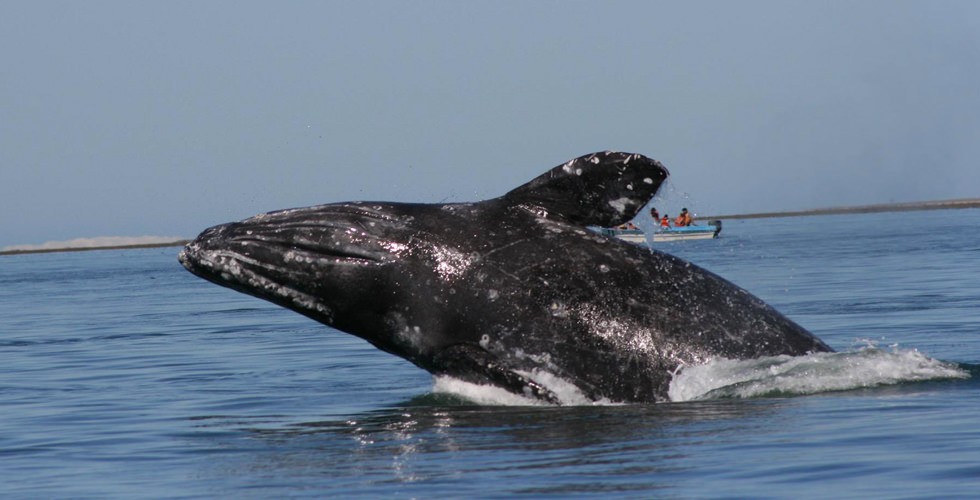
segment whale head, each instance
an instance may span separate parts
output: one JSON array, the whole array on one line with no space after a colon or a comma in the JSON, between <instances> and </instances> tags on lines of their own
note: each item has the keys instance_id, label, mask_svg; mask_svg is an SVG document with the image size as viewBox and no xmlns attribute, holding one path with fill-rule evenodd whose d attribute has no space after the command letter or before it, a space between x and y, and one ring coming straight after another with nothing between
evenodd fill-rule
<instances>
[{"instance_id":1,"label":"whale head","mask_svg":"<svg viewBox=\"0 0 980 500\"><path fill-rule=\"evenodd\" d=\"M205 230L179 253L178 260L191 272L217 284L267 300L305 315L315 320L362 337L385 350L411 359L427 349L428 345L407 345L390 331L405 325L394 325L395 311L386 309L382 304L401 303L412 293L413 281L420 278L433 268L422 263L423 257L435 253L421 251L435 246L411 226L413 217L404 214L397 204L340 203L266 213L242 221L219 225ZM451 273L452 262L442 265L443 272ZM438 344L437 339L428 339L430 344Z\"/></svg>"}]
</instances>

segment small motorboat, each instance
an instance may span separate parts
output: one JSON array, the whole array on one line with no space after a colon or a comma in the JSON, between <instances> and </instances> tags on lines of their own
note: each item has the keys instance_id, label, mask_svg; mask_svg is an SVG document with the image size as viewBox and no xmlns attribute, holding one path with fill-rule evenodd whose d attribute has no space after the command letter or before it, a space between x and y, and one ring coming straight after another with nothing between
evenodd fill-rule
<instances>
[{"instance_id":1,"label":"small motorboat","mask_svg":"<svg viewBox=\"0 0 980 500\"><path fill-rule=\"evenodd\" d=\"M717 238L722 228L721 220L714 220L703 226L661 227L651 235L654 242L708 239ZM638 229L603 228L599 231L606 236L616 237L629 242L642 244L647 242L645 233Z\"/></svg>"}]
</instances>

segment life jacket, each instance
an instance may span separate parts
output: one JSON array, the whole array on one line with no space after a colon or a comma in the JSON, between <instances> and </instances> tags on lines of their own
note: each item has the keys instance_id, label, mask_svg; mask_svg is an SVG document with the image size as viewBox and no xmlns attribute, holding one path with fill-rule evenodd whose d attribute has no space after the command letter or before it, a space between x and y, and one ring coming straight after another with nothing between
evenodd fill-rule
<instances>
[{"instance_id":1,"label":"life jacket","mask_svg":"<svg viewBox=\"0 0 980 500\"><path fill-rule=\"evenodd\" d=\"M668 218L666 216L661 219L661 227L670 227L670 222Z\"/></svg>"}]
</instances>

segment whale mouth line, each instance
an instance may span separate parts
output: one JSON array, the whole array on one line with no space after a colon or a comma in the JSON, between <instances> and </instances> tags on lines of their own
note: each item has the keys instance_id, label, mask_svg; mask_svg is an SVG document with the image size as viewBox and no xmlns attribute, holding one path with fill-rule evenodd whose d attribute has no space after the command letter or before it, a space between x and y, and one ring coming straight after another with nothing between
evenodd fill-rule
<instances>
[{"instance_id":1,"label":"whale mouth line","mask_svg":"<svg viewBox=\"0 0 980 500\"><path fill-rule=\"evenodd\" d=\"M245 293L283 303L289 303L324 314L329 314L328 310L315 296L278 281L260 271L284 272L288 269L268 264L230 250L209 250L193 252L193 257L186 249L178 255L179 261L191 272L209 281L240 290Z\"/></svg>"}]
</instances>

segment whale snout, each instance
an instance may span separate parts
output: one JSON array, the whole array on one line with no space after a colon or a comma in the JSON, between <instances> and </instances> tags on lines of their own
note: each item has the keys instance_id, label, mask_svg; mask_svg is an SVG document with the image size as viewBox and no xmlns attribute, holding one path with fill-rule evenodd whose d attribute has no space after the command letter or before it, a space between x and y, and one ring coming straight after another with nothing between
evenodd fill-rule
<instances>
[{"instance_id":1,"label":"whale snout","mask_svg":"<svg viewBox=\"0 0 980 500\"><path fill-rule=\"evenodd\" d=\"M211 282L276 303L330 325L334 324L338 311L361 310L376 298L374 290L378 283L386 282L388 264L412 252L408 244L400 242L405 238L404 228L393 218L386 218L383 213L367 212L359 207L337 204L268 213L240 221L215 226L205 230L179 253L178 260L190 272Z\"/></svg>"},{"instance_id":2,"label":"whale snout","mask_svg":"<svg viewBox=\"0 0 980 500\"><path fill-rule=\"evenodd\" d=\"M201 272L207 267L212 252L221 246L219 242L223 242L223 234L227 229L230 224L223 224L205 230L196 238L185 246L178 254L178 261L189 271L197 275L202 276Z\"/></svg>"},{"instance_id":3,"label":"whale snout","mask_svg":"<svg viewBox=\"0 0 980 500\"><path fill-rule=\"evenodd\" d=\"M190 272L209 281L270 301L304 314L327 324L333 322L333 308L317 291L322 285L336 280L338 275L335 268L324 264L324 259L311 257L311 251L300 242L291 245L287 232L262 227L243 221L216 226L205 230L194 240L186 245L178 255L179 262ZM354 258L333 256L332 261L354 260Z\"/></svg>"},{"instance_id":4,"label":"whale snout","mask_svg":"<svg viewBox=\"0 0 980 500\"><path fill-rule=\"evenodd\" d=\"M392 221L381 214L368 211L358 206L339 204L282 211L259 215L242 221L223 224L206 229L179 253L178 260L189 271L203 278L225 285L252 285L255 276L291 285L304 273L329 279L331 275L386 262L408 251L408 246L386 232L391 229Z\"/></svg>"},{"instance_id":5,"label":"whale snout","mask_svg":"<svg viewBox=\"0 0 980 500\"><path fill-rule=\"evenodd\" d=\"M229 223L209 228L204 231L195 239L186 245L178 254L178 261L189 271L198 276L219 284L232 287L248 281L243 272L247 269L254 270L260 262L248 253L243 242L236 240L239 223Z\"/></svg>"}]
</instances>

